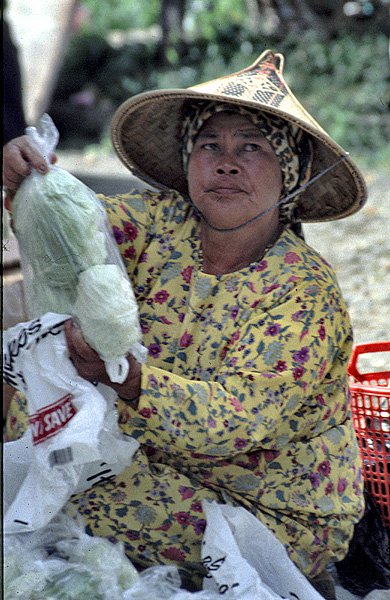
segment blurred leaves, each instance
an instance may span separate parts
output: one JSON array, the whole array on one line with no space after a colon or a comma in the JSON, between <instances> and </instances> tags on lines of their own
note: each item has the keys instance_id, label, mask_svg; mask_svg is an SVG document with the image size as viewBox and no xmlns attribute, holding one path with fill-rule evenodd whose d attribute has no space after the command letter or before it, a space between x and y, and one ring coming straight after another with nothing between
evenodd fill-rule
<instances>
[{"instance_id":1,"label":"blurred leaves","mask_svg":"<svg viewBox=\"0 0 390 600\"><path fill-rule=\"evenodd\" d=\"M82 0L82 5L87 8L91 16L89 22L84 25L85 33L95 33L103 35L108 31L117 29L121 30L151 27L156 21L160 5L160 0L149 0L146 2L137 2L126 0Z\"/></svg>"},{"instance_id":2,"label":"blurred leaves","mask_svg":"<svg viewBox=\"0 0 390 600\"><path fill-rule=\"evenodd\" d=\"M83 90L90 90L95 100L95 109L99 119L96 136L106 131L112 114L119 104L131 96L149 89L186 87L239 70L252 63L265 48L283 52L286 58L285 78L301 102L337 142L352 154L372 163L389 157L388 142L390 138L390 109L389 45L387 36L382 33L344 33L325 40L321 32L311 29L284 35L268 35L254 31L245 12L242 0L219 0L218 2L191 0L185 18L186 38L167 49L167 63L163 67L159 61L160 40L147 29L135 42L128 39L114 47L109 43L107 33L116 26L129 30L156 25L160 6L159 0L151 0L146 4L109 0L99 3L94 0L84 0L84 4L93 6L93 26L72 37L55 93L51 112L63 116L63 127L59 126L62 140L71 135L66 130L66 122L73 123L64 110L64 104L70 102L72 110L77 110L77 99ZM104 110L99 110L103 102Z\"/></svg>"}]
</instances>

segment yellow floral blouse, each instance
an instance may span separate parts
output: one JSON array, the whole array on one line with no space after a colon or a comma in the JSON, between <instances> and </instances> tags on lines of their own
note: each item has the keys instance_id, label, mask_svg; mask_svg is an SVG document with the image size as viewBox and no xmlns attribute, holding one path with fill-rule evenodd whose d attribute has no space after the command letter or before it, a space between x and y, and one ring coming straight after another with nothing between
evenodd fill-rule
<instances>
[{"instance_id":1,"label":"yellow floral blouse","mask_svg":"<svg viewBox=\"0 0 390 600\"><path fill-rule=\"evenodd\" d=\"M360 519L363 508L362 483L359 455L351 422L346 369L352 342L350 320L333 271L323 258L289 230L285 230L275 244L261 260L237 272L218 276L205 274L202 269L198 221L189 202L174 192L135 192L115 199L103 198L114 234L138 299L144 342L149 351L148 363L142 367L142 389L138 409L134 410L124 403L119 404L121 427L125 433L134 437L147 449L149 460L169 465L203 486L223 493L227 501L242 504L277 534L303 572L313 574L333 559L339 560L345 555L354 524Z\"/></svg>"}]
</instances>

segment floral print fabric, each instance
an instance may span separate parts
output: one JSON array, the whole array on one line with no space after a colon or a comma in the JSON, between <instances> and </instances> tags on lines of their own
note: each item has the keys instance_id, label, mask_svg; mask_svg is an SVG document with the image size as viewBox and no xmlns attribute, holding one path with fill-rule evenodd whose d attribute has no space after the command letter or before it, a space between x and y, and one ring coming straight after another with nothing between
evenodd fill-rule
<instances>
[{"instance_id":1,"label":"floral print fabric","mask_svg":"<svg viewBox=\"0 0 390 600\"><path fill-rule=\"evenodd\" d=\"M313 576L332 559L343 557L355 522L360 518L363 504L360 461L350 416L346 367L351 350L352 338L349 317L332 269L316 252L287 229L262 260L238 272L219 276L202 273L200 257L199 225L188 202L174 193L132 195L107 202L107 210L138 299L145 346L149 348L149 360L142 370L142 390L138 410L134 411L124 404L120 405L122 429L149 449L150 460L171 466L208 488L224 493L233 501L245 506L274 531L288 549L292 558L303 572Z\"/></svg>"},{"instance_id":2,"label":"floral print fabric","mask_svg":"<svg viewBox=\"0 0 390 600\"><path fill-rule=\"evenodd\" d=\"M202 272L198 221L189 202L174 192L144 192L103 199L114 233L137 297L144 343L149 349L147 364L142 366L141 394L137 411L119 400L121 430L141 442L140 468L130 467L119 478L74 499L92 531L124 540L129 557L136 562L141 550L128 537L140 535L150 557L142 562L199 561L202 513L191 506L206 497L244 506L269 527L286 547L293 562L310 578L323 570L330 561L344 558L355 524L362 516L363 502L360 460L350 415L346 369L352 345L351 329L348 314L331 267L313 250L287 228L262 260L234 273L217 276ZM137 515L141 505L131 505L140 501L150 519L140 526Z\"/></svg>"}]
</instances>

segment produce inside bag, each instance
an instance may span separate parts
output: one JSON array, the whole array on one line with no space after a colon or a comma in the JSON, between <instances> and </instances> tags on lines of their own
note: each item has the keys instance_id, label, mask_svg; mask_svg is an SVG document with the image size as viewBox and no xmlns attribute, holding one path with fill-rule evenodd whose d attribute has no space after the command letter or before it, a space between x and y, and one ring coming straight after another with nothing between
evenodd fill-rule
<instances>
[{"instance_id":1,"label":"produce inside bag","mask_svg":"<svg viewBox=\"0 0 390 600\"><path fill-rule=\"evenodd\" d=\"M141 333L135 296L110 229L105 211L93 191L66 171L56 166L50 166L47 174L43 176L35 171L25 179L14 198L14 228L19 243L25 284L27 310L30 318L53 312L72 315L78 321L85 339L106 363L106 368L111 380L121 383L126 379L128 366L123 357L130 352L141 362L145 361L146 350L141 344ZM38 128L30 127L26 131L34 145L47 157L54 151L58 141L58 132L48 114L41 118Z\"/></svg>"}]
</instances>

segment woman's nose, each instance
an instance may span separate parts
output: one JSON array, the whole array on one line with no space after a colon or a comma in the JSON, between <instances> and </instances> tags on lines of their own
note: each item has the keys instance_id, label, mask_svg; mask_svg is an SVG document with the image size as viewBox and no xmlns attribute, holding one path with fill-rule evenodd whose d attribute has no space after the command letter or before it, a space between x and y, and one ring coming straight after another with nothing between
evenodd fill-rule
<instances>
[{"instance_id":1,"label":"woman's nose","mask_svg":"<svg viewBox=\"0 0 390 600\"><path fill-rule=\"evenodd\" d=\"M234 175L239 173L240 169L233 157L225 155L218 162L216 166L216 173L221 175L226 174Z\"/></svg>"},{"instance_id":2,"label":"woman's nose","mask_svg":"<svg viewBox=\"0 0 390 600\"><path fill-rule=\"evenodd\" d=\"M240 173L238 168L234 166L229 166L225 165L221 166L222 165L218 166L216 170L217 174L230 174L232 175Z\"/></svg>"}]
</instances>

